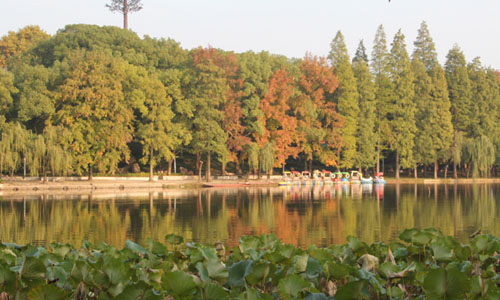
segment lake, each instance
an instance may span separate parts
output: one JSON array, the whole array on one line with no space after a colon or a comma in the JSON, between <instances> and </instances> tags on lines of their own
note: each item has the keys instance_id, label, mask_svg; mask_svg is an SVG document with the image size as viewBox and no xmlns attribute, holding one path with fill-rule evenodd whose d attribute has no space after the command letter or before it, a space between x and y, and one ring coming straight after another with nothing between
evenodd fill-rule
<instances>
[{"instance_id":1,"label":"lake","mask_svg":"<svg viewBox=\"0 0 500 300\"><path fill-rule=\"evenodd\" d=\"M150 193L124 194L8 196L0 196L0 242L33 243L44 245L54 241L80 246L84 239L96 244L103 241L114 246L122 247L128 238L144 245L148 238L163 241L166 234L173 233L183 236L185 240L206 243L220 241L235 246L240 235L274 233L285 242L304 247L313 244L324 246L335 243L344 243L349 235L357 236L369 243L380 241L388 242L397 238L400 232L407 228L416 227L421 228L434 227L464 242L472 233L479 229L484 233L500 234L500 184L438 184L434 185L389 184L384 185L338 185L322 187L293 187L180 190L166 190Z\"/></svg>"}]
</instances>

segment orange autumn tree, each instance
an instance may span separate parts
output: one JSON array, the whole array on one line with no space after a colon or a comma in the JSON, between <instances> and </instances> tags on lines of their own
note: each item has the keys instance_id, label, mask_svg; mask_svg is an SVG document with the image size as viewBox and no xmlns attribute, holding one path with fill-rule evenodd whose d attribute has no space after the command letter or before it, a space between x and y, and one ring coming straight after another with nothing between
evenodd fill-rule
<instances>
[{"instance_id":1,"label":"orange autumn tree","mask_svg":"<svg viewBox=\"0 0 500 300\"><path fill-rule=\"evenodd\" d=\"M343 121L337 111L331 96L338 86L338 81L333 72L333 67L329 66L324 57L317 57L307 54L300 64L301 75L298 84L300 93L293 103L294 110L299 122L299 129L303 140L302 148L306 157L306 169L312 170L312 162L315 157L322 163L328 166L336 166L338 161L338 150L341 145L341 138L339 130L343 125Z\"/></svg>"},{"instance_id":2,"label":"orange autumn tree","mask_svg":"<svg viewBox=\"0 0 500 300\"><path fill-rule=\"evenodd\" d=\"M260 107L263 113L262 121L264 129L263 135L255 135L255 140L261 149L265 147L268 143L272 143L274 152L274 167L279 167L284 166L287 158L291 157L296 158L301 151L300 145L301 143L301 136L298 131L296 118L291 113L290 101L295 92L293 77L289 74L285 68L281 68L271 76L267 95L261 100Z\"/></svg>"}]
</instances>

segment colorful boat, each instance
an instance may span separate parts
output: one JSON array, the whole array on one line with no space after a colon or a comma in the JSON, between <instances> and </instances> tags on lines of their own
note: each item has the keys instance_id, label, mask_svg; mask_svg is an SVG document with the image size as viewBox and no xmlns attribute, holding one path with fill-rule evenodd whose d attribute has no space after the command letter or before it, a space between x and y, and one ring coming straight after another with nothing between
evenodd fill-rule
<instances>
[{"instance_id":1,"label":"colorful boat","mask_svg":"<svg viewBox=\"0 0 500 300\"><path fill-rule=\"evenodd\" d=\"M350 178L350 182L353 184L357 184L361 183L361 174L357 171L351 171Z\"/></svg>"},{"instance_id":2,"label":"colorful boat","mask_svg":"<svg viewBox=\"0 0 500 300\"><path fill-rule=\"evenodd\" d=\"M374 183L377 184L385 184L384 173L382 172L377 172L379 173L375 173Z\"/></svg>"}]
</instances>

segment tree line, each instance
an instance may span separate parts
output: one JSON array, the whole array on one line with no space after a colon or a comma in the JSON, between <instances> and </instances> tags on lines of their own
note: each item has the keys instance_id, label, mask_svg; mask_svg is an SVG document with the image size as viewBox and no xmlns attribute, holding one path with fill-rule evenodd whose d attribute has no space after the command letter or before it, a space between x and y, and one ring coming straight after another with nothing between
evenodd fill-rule
<instances>
[{"instance_id":1,"label":"tree line","mask_svg":"<svg viewBox=\"0 0 500 300\"><path fill-rule=\"evenodd\" d=\"M235 53L209 47L187 50L171 39L140 38L132 31L92 25L68 25L52 37L36 26L29 26L2 37L0 41L0 174L20 174L25 160L29 175L78 175L98 173L114 174L131 161L137 161L151 171L161 167L170 173L173 159L191 161L196 172L203 168L210 179L213 160L223 175L228 168L231 172L273 173L273 169L303 163L303 168L323 167L380 171L383 157L393 162L397 179L401 169L413 170L415 178L426 167L433 167L436 178L441 167L447 172L449 164L455 176L489 176L500 161L500 130L497 125L500 115L500 72L484 66L477 57L468 64L460 47L454 46L448 53L444 66L440 65L427 24L422 22L412 54L408 53L404 34L398 30L389 46L383 25L377 28L370 57L362 40L351 60L341 31L334 37L328 57L318 57L307 54L301 60L262 52Z\"/></svg>"}]
</instances>

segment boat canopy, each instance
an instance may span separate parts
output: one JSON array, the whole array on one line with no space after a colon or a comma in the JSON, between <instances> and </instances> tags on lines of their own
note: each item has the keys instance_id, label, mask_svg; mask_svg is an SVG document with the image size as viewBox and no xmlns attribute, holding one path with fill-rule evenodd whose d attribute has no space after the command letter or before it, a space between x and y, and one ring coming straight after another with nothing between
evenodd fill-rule
<instances>
[{"instance_id":1,"label":"boat canopy","mask_svg":"<svg viewBox=\"0 0 500 300\"><path fill-rule=\"evenodd\" d=\"M382 172L378 172L373 175L376 176L380 177L384 176L384 173Z\"/></svg>"}]
</instances>

